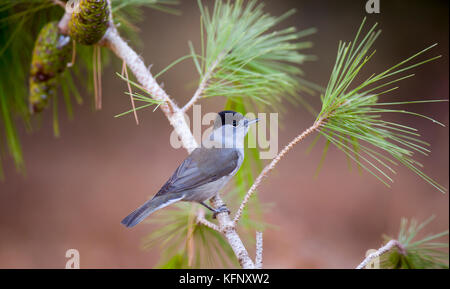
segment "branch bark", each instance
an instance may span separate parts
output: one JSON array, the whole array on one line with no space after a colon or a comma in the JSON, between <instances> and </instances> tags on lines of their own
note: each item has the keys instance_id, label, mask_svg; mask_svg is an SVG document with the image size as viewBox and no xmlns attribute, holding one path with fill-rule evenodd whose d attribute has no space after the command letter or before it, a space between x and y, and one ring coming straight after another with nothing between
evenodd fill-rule
<instances>
[{"instance_id":1,"label":"branch bark","mask_svg":"<svg viewBox=\"0 0 450 289\"><path fill-rule=\"evenodd\" d=\"M185 149L190 153L199 146L184 118L184 112L192 106L200 97L206 86L209 79L209 73L205 76L193 98L189 101L183 109L180 109L160 85L156 81L142 59L138 55L121 37L110 18L110 24L103 38L98 44L108 48L120 58L124 61L139 83L154 99L164 102L160 106L162 111L180 138ZM257 232L257 251L254 263L250 257L236 229L236 224L244 208L250 197L265 175L272 170L281 158L290 148L319 127L320 123L313 126L300 135L295 139L274 159L270 165L266 167L247 194L234 220L225 212L217 214L218 226L208 221L199 213L197 216L197 222L207 226L222 233L226 239L236 256L242 268L247 269L261 268L262 264L262 233ZM61 31L67 31L68 20L70 19L70 13L66 12L60 22L59 27ZM224 204L220 196L218 195L209 200L215 208L219 208Z\"/></svg>"},{"instance_id":2,"label":"branch bark","mask_svg":"<svg viewBox=\"0 0 450 289\"><path fill-rule=\"evenodd\" d=\"M189 128L185 121L183 112L178 107L158 84L146 67L144 63L136 53L120 36L115 28L112 25L105 34L104 39L106 46L110 48L117 56L127 63L127 65L133 73L138 81L150 94L155 100L166 101L160 107L177 133L180 137L184 147L190 154L198 145ZM230 226L232 222L227 213L222 213L217 216L219 227L236 255L242 268L254 268L254 265L234 226ZM218 208L224 203L218 195L210 200L214 207Z\"/></svg>"},{"instance_id":3,"label":"branch bark","mask_svg":"<svg viewBox=\"0 0 450 289\"><path fill-rule=\"evenodd\" d=\"M184 118L183 110L177 106L163 89L156 81L142 60L130 46L122 39L112 24L105 34L103 41L116 55L124 61L133 73L138 81L150 94L156 100L164 101L165 103L160 106L170 123L180 137L184 147L190 154L198 145L190 130ZM236 230L236 224L239 219L246 204L264 176L275 167L278 162L292 147L321 126L321 122L316 122L315 124L293 140L263 171L247 194L233 221L226 212L217 215L217 219L219 224L218 229L223 234L236 256L242 268L247 269L251 269L255 268L255 264L250 257L249 254ZM220 196L217 195L211 199L211 203L215 208L219 208L224 204ZM210 222L208 226L216 229ZM202 219L201 224L207 224Z\"/></svg>"},{"instance_id":4,"label":"branch bark","mask_svg":"<svg viewBox=\"0 0 450 289\"><path fill-rule=\"evenodd\" d=\"M120 58L124 61L130 70L135 76L137 80L143 87L155 100L164 101L164 103L159 106L180 138L185 149L190 153L195 149L198 145L190 129L185 120L183 110L179 108L164 90L156 81L145 65L143 61L137 54L120 36L112 21L111 22L103 38L99 44L106 46ZM235 253L243 269L249 269L254 268L254 264L250 257L231 220L226 212L217 216L219 225L218 228L222 232ZM211 201L214 207L218 208L224 203L219 196L215 196ZM67 18L66 14L63 18Z\"/></svg>"}]
</instances>

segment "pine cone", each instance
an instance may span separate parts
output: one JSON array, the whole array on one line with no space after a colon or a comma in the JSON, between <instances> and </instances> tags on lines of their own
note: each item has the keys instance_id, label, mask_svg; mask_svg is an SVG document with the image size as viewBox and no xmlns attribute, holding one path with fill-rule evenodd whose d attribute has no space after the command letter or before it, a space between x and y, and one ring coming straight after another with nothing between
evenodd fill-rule
<instances>
[{"instance_id":1,"label":"pine cone","mask_svg":"<svg viewBox=\"0 0 450 289\"><path fill-rule=\"evenodd\" d=\"M72 50L72 45L69 36L65 36L59 33L58 24L57 22L50 22L42 28L35 43L30 72L30 91L29 98L31 110L33 112L41 111L47 105L49 98L53 95L56 88L56 77L63 72L71 58Z\"/></svg>"},{"instance_id":2,"label":"pine cone","mask_svg":"<svg viewBox=\"0 0 450 289\"><path fill-rule=\"evenodd\" d=\"M79 9L73 13L69 23L69 35L78 42L85 45L92 45L98 42L103 36L108 26L109 12L108 6L106 0L80 0L79 5Z\"/></svg>"},{"instance_id":3,"label":"pine cone","mask_svg":"<svg viewBox=\"0 0 450 289\"><path fill-rule=\"evenodd\" d=\"M55 97L56 91L56 78L52 78L44 82L40 82L30 81L30 94L29 98L30 102L30 109L32 113L40 112L46 108L48 104L48 102L51 97Z\"/></svg>"}]
</instances>

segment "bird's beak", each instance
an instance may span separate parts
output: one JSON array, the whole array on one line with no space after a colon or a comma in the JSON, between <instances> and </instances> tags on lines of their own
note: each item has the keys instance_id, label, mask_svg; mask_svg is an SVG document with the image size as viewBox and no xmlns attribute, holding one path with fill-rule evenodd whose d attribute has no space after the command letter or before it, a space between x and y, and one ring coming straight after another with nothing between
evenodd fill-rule
<instances>
[{"instance_id":1,"label":"bird's beak","mask_svg":"<svg viewBox=\"0 0 450 289\"><path fill-rule=\"evenodd\" d=\"M256 119L250 120L247 122L247 126L251 126L250 125L258 122L259 120L257 117Z\"/></svg>"}]
</instances>

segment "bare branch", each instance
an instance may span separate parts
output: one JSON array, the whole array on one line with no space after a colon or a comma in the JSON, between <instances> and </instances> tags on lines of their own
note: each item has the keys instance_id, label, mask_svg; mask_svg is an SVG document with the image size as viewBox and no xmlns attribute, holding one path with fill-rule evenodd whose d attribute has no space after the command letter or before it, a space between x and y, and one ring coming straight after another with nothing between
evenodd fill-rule
<instances>
[{"instance_id":1,"label":"bare branch","mask_svg":"<svg viewBox=\"0 0 450 289\"><path fill-rule=\"evenodd\" d=\"M182 109L183 112L185 112L189 110L196 102L199 98L201 98L203 92L207 85L208 79L208 78L205 74L205 76L197 89L193 96L189 101Z\"/></svg>"},{"instance_id":2,"label":"bare branch","mask_svg":"<svg viewBox=\"0 0 450 289\"><path fill-rule=\"evenodd\" d=\"M220 230L218 226L212 223L205 219L205 213L203 209L199 209L197 212L196 222L199 224L201 224L214 230L220 232Z\"/></svg>"},{"instance_id":3,"label":"bare branch","mask_svg":"<svg viewBox=\"0 0 450 289\"><path fill-rule=\"evenodd\" d=\"M263 251L263 233L258 231L257 233L256 231L256 248L255 265L255 269L262 269Z\"/></svg>"},{"instance_id":4,"label":"bare branch","mask_svg":"<svg viewBox=\"0 0 450 289\"><path fill-rule=\"evenodd\" d=\"M124 61L139 83L154 99L164 102L160 107L181 140L185 149L190 153L195 149L198 145L185 120L183 110L178 107L160 85L156 81L143 61L133 49L122 39L114 25L110 17L110 24L103 38L98 44L107 47ZM227 213L221 213L217 215L219 226L207 221L205 218L196 218L199 222L222 233L233 250L239 262L244 269L253 269L255 266L240 238L232 221ZM68 22L71 15L67 12L60 21L60 31L67 31ZM210 199L214 207L219 207L224 204L219 195ZM203 88L199 90L198 96L193 102L200 97ZM207 79L204 86L206 88ZM110 1L108 2L110 8Z\"/></svg>"},{"instance_id":5,"label":"bare branch","mask_svg":"<svg viewBox=\"0 0 450 289\"><path fill-rule=\"evenodd\" d=\"M398 249L400 254L405 255L406 255L406 251L404 247L399 241L395 240L390 240L387 244L382 247L375 252L367 256L356 268L357 269L361 269L365 267L374 259L388 252L395 247Z\"/></svg>"},{"instance_id":6,"label":"bare branch","mask_svg":"<svg viewBox=\"0 0 450 289\"><path fill-rule=\"evenodd\" d=\"M129 47L127 43L120 37L115 27L111 26L107 31L104 37L105 44L124 61L136 77L138 81L150 94L154 99L166 101L160 107L177 133L180 137L184 146L190 154L198 145L189 128L185 120L182 110L177 107L162 88L159 86L140 58L133 49ZM222 213L217 216L219 224L219 230L222 232L235 253L240 263L243 268L254 268L254 265L238 234L227 213ZM220 197L218 196L212 199L212 202L215 207L219 207L223 203Z\"/></svg>"},{"instance_id":7,"label":"bare branch","mask_svg":"<svg viewBox=\"0 0 450 289\"><path fill-rule=\"evenodd\" d=\"M233 222L235 226L237 224L242 214L245 207L253 194L262 181L264 177L268 176L268 173L272 171L284 155L295 145L301 141L309 135L320 128L323 123L323 119L319 119L309 128L303 132L291 141L271 162L271 163L266 166L257 178L247 193L242 202L235 216Z\"/></svg>"}]
</instances>

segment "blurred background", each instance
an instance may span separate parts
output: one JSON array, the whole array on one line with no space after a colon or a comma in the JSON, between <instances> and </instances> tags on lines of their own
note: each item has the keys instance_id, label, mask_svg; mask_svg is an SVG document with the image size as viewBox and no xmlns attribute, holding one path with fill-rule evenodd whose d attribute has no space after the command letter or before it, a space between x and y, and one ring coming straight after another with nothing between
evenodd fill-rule
<instances>
[{"instance_id":1,"label":"blurred background","mask_svg":"<svg viewBox=\"0 0 450 289\"><path fill-rule=\"evenodd\" d=\"M114 74L122 69L118 61L103 72L103 110L94 113L88 95L84 105L76 107L74 121L61 114L61 138L52 137L51 111L45 112L40 129L32 133L20 130L26 164L26 176L17 173L11 159L5 162L6 180L0 184L0 268L65 268L65 252L72 247L80 251L81 268L148 268L156 265L160 253L158 248L142 250L141 239L155 228L145 223L132 229L125 229L119 221L158 190L186 155L185 149L174 150L169 143L171 128L161 111L144 110L139 113L140 125L136 125L132 114L118 119L112 116L130 109L129 97L124 94L127 85ZM428 227L427 232L436 233L447 230L449 221L449 205L448 194L443 195L410 171L399 167L393 186L388 188L366 172L348 171L345 154L331 147L320 174L314 177L322 152L323 142L306 154L311 138L294 148L259 188L261 202L272 205L264 214L264 220L273 225L264 231L264 267L269 268L351 268L359 264L368 249L381 247L383 234L397 235L401 217L416 218L422 221L435 214L436 218ZM448 1L417 1L381 0L381 13L368 15L365 11L365 1L266 1L266 11L278 16L292 7L298 10L296 14L282 23L280 27L296 26L299 30L315 26L319 32L309 38L315 46L307 52L317 56L319 60L304 64L305 79L326 86L335 59L339 40L352 40L364 16L368 16L368 26L378 21L383 32L375 45L377 52L365 71L366 75L382 71L434 43L440 44L425 56L443 55L441 59L414 69L415 77L401 82L399 89L385 97L390 100L449 99L449 39ZM152 72L158 72L179 57L190 52L187 44L190 39L198 48L200 37L200 15L196 1L183 0L180 6L182 16L173 16L149 9L145 10L145 20L138 24L143 45L136 49L148 65L153 63ZM392 119L418 128L424 140L432 144L432 152L428 158L417 157L425 166L424 171L448 189L449 183L449 109L447 103L409 105L409 110L430 116L445 124L444 128L420 118L396 116ZM184 104L195 91L196 72L192 63L184 62L161 77L168 93L180 104ZM311 125L314 119L303 107L289 106L280 116L279 149L299 133ZM226 102L223 98L201 100L203 113L222 110ZM305 95L306 99L318 107L319 97ZM250 251L254 251L253 244L248 244Z\"/></svg>"}]
</instances>

